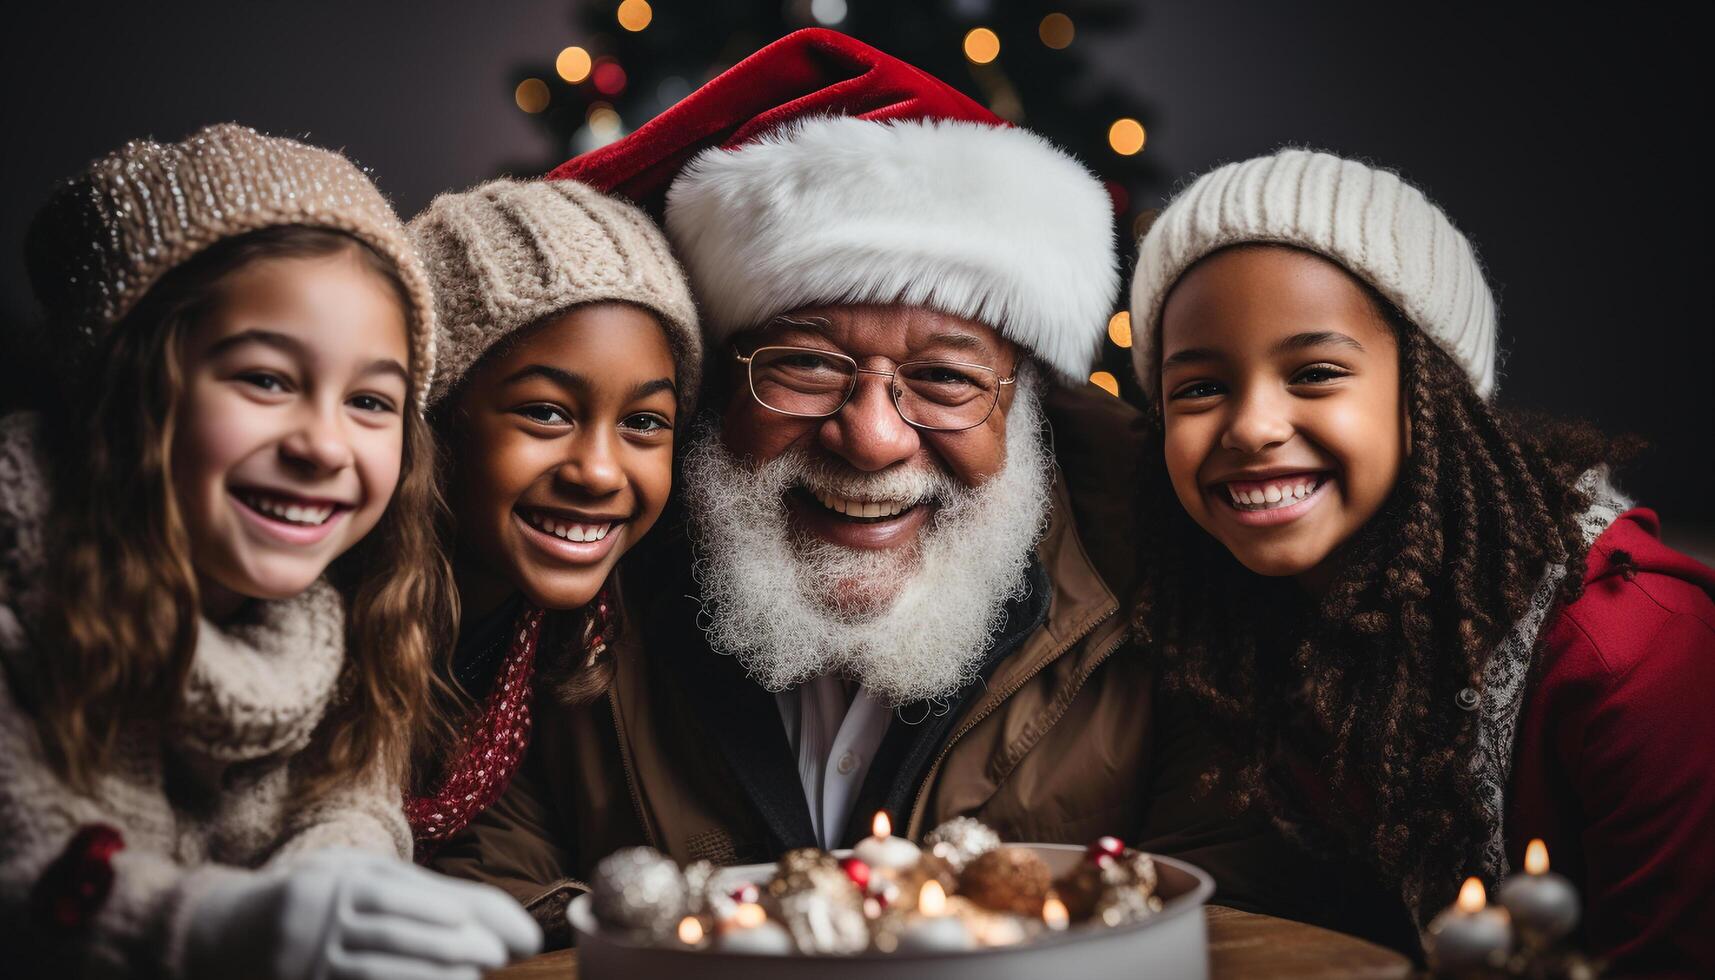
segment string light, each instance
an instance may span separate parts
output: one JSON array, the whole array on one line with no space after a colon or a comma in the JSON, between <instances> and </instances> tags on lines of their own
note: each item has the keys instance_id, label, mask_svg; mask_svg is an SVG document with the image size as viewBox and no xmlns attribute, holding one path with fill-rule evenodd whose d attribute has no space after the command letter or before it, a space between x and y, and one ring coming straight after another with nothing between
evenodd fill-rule
<instances>
[{"instance_id":1,"label":"string light","mask_svg":"<svg viewBox=\"0 0 1715 980\"><path fill-rule=\"evenodd\" d=\"M593 136L604 144L617 139L622 133L622 119L613 107L605 103L595 103L588 112L586 120Z\"/></svg>"},{"instance_id":2,"label":"string light","mask_svg":"<svg viewBox=\"0 0 1715 980\"><path fill-rule=\"evenodd\" d=\"M1075 30L1072 20L1066 14L1055 12L1043 18L1039 25L1039 36L1043 44L1049 48L1059 50L1064 49L1072 43L1075 35Z\"/></svg>"},{"instance_id":3,"label":"string light","mask_svg":"<svg viewBox=\"0 0 1715 980\"><path fill-rule=\"evenodd\" d=\"M1119 386L1117 378L1111 373L1106 371L1096 371L1090 377L1090 382L1100 388L1117 397L1119 393Z\"/></svg>"},{"instance_id":4,"label":"string light","mask_svg":"<svg viewBox=\"0 0 1715 980\"><path fill-rule=\"evenodd\" d=\"M1146 140L1146 130L1137 120L1128 117L1116 120L1110 127L1108 134L1109 145L1117 154L1128 156L1134 155L1143 150Z\"/></svg>"},{"instance_id":5,"label":"string light","mask_svg":"<svg viewBox=\"0 0 1715 980\"><path fill-rule=\"evenodd\" d=\"M1000 49L1000 42L994 31L984 26L973 29L966 34L963 43L963 50L967 59L975 64L987 64L997 59Z\"/></svg>"},{"instance_id":6,"label":"string light","mask_svg":"<svg viewBox=\"0 0 1715 980\"><path fill-rule=\"evenodd\" d=\"M528 113L535 114L546 109L550 101L550 91L546 83L540 79L532 77L521 81L515 89L514 97L518 108Z\"/></svg>"},{"instance_id":7,"label":"string light","mask_svg":"<svg viewBox=\"0 0 1715 980\"><path fill-rule=\"evenodd\" d=\"M610 58L603 58L596 61L592 69L591 78L594 86L600 94L611 97L620 94L626 87L628 79L623 67L616 61Z\"/></svg>"},{"instance_id":8,"label":"string light","mask_svg":"<svg viewBox=\"0 0 1715 980\"><path fill-rule=\"evenodd\" d=\"M810 11L812 18L818 23L825 26L833 26L843 22L846 18L848 13L848 5L846 0L811 0Z\"/></svg>"},{"instance_id":9,"label":"string light","mask_svg":"<svg viewBox=\"0 0 1715 980\"><path fill-rule=\"evenodd\" d=\"M589 75L592 65L591 55L584 49L577 46L565 47L559 54L555 63L557 73L566 82L574 84L581 82Z\"/></svg>"},{"instance_id":10,"label":"string light","mask_svg":"<svg viewBox=\"0 0 1715 980\"><path fill-rule=\"evenodd\" d=\"M630 32L639 32L648 27L652 20L653 12L648 0L623 0L617 11L617 20L621 27Z\"/></svg>"},{"instance_id":11,"label":"string light","mask_svg":"<svg viewBox=\"0 0 1715 980\"><path fill-rule=\"evenodd\" d=\"M1120 348L1130 348L1132 344L1132 330L1131 317L1129 311L1120 311L1112 316L1108 324L1108 334L1111 341Z\"/></svg>"}]
</instances>

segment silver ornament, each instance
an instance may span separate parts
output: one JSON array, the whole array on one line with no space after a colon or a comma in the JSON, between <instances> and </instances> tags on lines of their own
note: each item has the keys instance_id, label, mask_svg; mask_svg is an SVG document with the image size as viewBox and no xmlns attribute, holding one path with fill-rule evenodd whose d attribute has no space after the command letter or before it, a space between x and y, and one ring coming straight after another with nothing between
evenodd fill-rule
<instances>
[{"instance_id":1,"label":"silver ornament","mask_svg":"<svg viewBox=\"0 0 1715 980\"><path fill-rule=\"evenodd\" d=\"M592 911L603 926L620 931L640 940L655 941L676 935L677 924L687 913L687 891L685 877L673 861L649 847L631 847L614 852L597 864L592 880Z\"/></svg>"},{"instance_id":2,"label":"silver ornament","mask_svg":"<svg viewBox=\"0 0 1715 980\"><path fill-rule=\"evenodd\" d=\"M993 829L971 817L959 816L942 823L923 837L923 845L931 853L945 860L956 873L962 873L966 865L982 854L1002 846L1000 837Z\"/></svg>"}]
</instances>

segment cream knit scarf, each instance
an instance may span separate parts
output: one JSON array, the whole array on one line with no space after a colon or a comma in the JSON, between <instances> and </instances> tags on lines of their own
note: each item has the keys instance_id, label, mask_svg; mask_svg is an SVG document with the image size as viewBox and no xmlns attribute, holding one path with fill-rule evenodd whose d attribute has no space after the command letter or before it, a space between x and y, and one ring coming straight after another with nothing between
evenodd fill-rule
<instances>
[{"instance_id":1,"label":"cream knit scarf","mask_svg":"<svg viewBox=\"0 0 1715 980\"><path fill-rule=\"evenodd\" d=\"M216 765L293 753L306 746L334 694L344 659L344 613L341 598L324 579L289 600L250 603L238 621L218 626L202 618L179 714L168 729L170 741L181 756L201 757ZM15 678L30 675L36 658L53 655L35 648L29 634L43 607L44 529L50 491L39 455L36 416L16 413L0 420L0 658Z\"/></svg>"}]
</instances>

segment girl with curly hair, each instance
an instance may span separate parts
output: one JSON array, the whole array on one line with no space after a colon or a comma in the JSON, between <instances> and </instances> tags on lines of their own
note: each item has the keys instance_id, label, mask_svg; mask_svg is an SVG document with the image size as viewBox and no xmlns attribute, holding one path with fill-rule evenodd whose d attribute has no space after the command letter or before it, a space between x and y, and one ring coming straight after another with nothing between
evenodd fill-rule
<instances>
[{"instance_id":1,"label":"girl with curly hair","mask_svg":"<svg viewBox=\"0 0 1715 980\"><path fill-rule=\"evenodd\" d=\"M42 369L64 368L63 403L0 420L0 933L11 967L36 974L299 977L470 975L536 949L540 935L526 914L500 892L434 876L411 865L400 791L416 731L427 724L432 618L447 605L448 574L432 537L436 497L433 442L420 412L435 360L429 281L398 219L365 174L340 154L222 124L173 145L137 140L99 160L60 190L33 223L27 245L31 276L44 308Z\"/></svg>"},{"instance_id":2,"label":"girl with curly hair","mask_svg":"<svg viewBox=\"0 0 1715 980\"><path fill-rule=\"evenodd\" d=\"M1659 542L1655 514L1632 505L1608 480L1608 465L1624 452L1584 427L1501 412L1492 402L1497 372L1495 306L1472 248L1441 211L1394 174L1324 154L1291 150L1214 170L1180 194L1145 235L1133 287L1134 359L1164 464L1144 506L1156 516L1134 623L1162 670L1165 737L1148 845L1225 868L1223 901L1318 921L1416 951L1416 929L1451 899L1466 874L1495 885L1537 837L1584 894L1583 944L1625 971L1707 972L1715 968L1715 837L1715 580L1714 572Z\"/></svg>"}]
</instances>

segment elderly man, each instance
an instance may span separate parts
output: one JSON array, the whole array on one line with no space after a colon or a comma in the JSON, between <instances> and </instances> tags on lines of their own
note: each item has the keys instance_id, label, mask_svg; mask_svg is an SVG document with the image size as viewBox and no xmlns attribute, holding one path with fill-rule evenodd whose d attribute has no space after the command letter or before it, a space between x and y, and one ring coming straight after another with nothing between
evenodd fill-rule
<instances>
[{"instance_id":1,"label":"elderly man","mask_svg":"<svg viewBox=\"0 0 1715 980\"><path fill-rule=\"evenodd\" d=\"M1122 644L1133 554L1130 469L1140 457L1129 409L1085 384L1117 288L1109 196L1099 181L1040 137L1007 125L927 75L834 33L807 30L766 48L625 140L555 171L660 206L704 308L709 355L707 411L688 432L678 534L670 521L626 572L613 690L593 706L540 700L532 750L510 790L437 858L438 868L501 884L552 926L576 880L616 847L647 842L681 860L766 861L795 846L848 847L883 809L912 837L955 815L976 815L1011 839L1081 842L1137 827L1148 740L1149 674Z\"/></svg>"}]
</instances>

